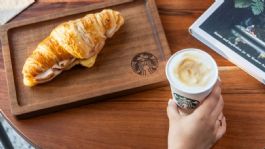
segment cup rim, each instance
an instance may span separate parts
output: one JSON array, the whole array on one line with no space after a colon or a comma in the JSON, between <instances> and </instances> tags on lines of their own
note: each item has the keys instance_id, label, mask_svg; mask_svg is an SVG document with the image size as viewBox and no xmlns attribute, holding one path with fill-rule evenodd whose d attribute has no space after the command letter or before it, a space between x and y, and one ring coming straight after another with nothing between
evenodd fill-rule
<instances>
[{"instance_id":1,"label":"cup rim","mask_svg":"<svg viewBox=\"0 0 265 149\"><path fill-rule=\"evenodd\" d=\"M216 83L218 79L219 74L218 70L218 66L217 66L216 62L211 55L204 51L200 49L194 48L184 48L186 49L182 49L178 51L172 55L171 56L168 60L166 64L165 70L166 74L166 76L171 86L172 86L182 92L188 94L198 94L203 93L207 91L213 87ZM212 83L210 84L205 88L201 90L197 91L185 90L187 89L182 88L179 86L178 86L174 83L173 82L171 78L170 76L169 78L169 74L168 70L169 64L176 55L180 53L186 52L187 51L197 51L204 54L208 56L210 61L212 62L214 69L215 72L214 81L210 82Z\"/></svg>"}]
</instances>

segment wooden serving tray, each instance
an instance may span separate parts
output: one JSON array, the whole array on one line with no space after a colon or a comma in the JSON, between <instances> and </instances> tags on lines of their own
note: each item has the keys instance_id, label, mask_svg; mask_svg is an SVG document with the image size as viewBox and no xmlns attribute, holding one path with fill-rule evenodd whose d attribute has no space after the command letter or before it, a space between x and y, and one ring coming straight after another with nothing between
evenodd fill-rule
<instances>
[{"instance_id":1,"label":"wooden serving tray","mask_svg":"<svg viewBox=\"0 0 265 149\"><path fill-rule=\"evenodd\" d=\"M4 61L7 78L12 113L17 116L30 116L41 112L57 110L63 108L74 105L78 105L98 99L126 94L144 89L151 88L164 83L166 79L164 72L165 65L167 60L171 54L165 36L154 0L115 0L86 6L73 10L56 14L49 15L7 24L1 27L1 36ZM120 11L125 18L125 24L112 38L107 40L106 44L102 51L98 57L94 67L90 69L80 66L76 66L70 70L64 72L51 81L47 83L35 86L31 88L23 85L22 68L26 59L36 47L38 43L44 39L58 25L63 22L74 19L80 18L89 13L98 12L105 8L109 8Z\"/></svg>"}]
</instances>

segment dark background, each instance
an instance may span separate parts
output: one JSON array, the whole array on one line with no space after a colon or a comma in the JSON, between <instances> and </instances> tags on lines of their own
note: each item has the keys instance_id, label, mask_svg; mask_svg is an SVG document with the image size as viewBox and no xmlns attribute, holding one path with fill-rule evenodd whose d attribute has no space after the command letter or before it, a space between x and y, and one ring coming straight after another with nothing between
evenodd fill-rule
<instances>
[{"instance_id":1,"label":"dark background","mask_svg":"<svg viewBox=\"0 0 265 149\"><path fill-rule=\"evenodd\" d=\"M231 32L231 29L233 29L235 25L240 25L246 27L251 25L255 25L256 33L258 38L264 41L265 35L264 28L265 30L265 22L264 24L265 17L264 13L260 14L261 15L254 16L249 8L235 8L234 5L234 1L230 0L227 0L200 26L202 29L211 35L222 43L227 46L235 52L246 59L253 64L263 71L265 71L265 68L248 57L244 54L237 50L233 47L215 35L214 34L215 30L217 32L225 38L229 40L233 43L236 38ZM248 45L247 44L239 43L237 46L244 51L257 59L262 63L264 64L265 63L265 59L263 58L259 58L260 53Z\"/></svg>"}]
</instances>

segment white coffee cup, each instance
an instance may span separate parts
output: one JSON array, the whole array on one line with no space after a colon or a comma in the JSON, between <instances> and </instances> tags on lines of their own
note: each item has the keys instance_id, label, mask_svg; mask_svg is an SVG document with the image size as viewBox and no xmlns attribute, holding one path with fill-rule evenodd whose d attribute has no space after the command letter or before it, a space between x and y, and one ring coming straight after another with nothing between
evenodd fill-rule
<instances>
[{"instance_id":1,"label":"white coffee cup","mask_svg":"<svg viewBox=\"0 0 265 149\"><path fill-rule=\"evenodd\" d=\"M209 95L217 81L218 77L218 68L216 63L214 59L207 53L201 50L193 48L184 49L173 54L168 61L166 67L166 75L170 85L173 99L181 110L183 112L188 114L193 112L204 99Z\"/></svg>"}]
</instances>

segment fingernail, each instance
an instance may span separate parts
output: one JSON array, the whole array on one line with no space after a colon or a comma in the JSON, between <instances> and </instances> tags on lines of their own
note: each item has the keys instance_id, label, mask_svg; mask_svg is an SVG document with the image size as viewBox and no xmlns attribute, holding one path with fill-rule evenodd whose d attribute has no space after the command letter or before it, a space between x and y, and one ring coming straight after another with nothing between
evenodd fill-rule
<instances>
[{"instance_id":1,"label":"fingernail","mask_svg":"<svg viewBox=\"0 0 265 149\"><path fill-rule=\"evenodd\" d=\"M173 99L169 99L168 104L169 105L172 100Z\"/></svg>"},{"instance_id":2,"label":"fingernail","mask_svg":"<svg viewBox=\"0 0 265 149\"><path fill-rule=\"evenodd\" d=\"M218 79L221 83L221 79L219 75Z\"/></svg>"}]
</instances>

